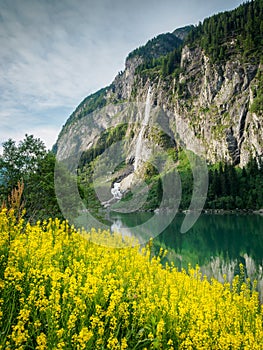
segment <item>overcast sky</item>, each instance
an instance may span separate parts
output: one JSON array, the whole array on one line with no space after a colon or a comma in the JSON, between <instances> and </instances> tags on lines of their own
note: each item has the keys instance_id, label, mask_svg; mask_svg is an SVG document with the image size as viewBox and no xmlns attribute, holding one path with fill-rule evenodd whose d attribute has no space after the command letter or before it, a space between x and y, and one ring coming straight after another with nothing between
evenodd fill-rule
<instances>
[{"instance_id":1,"label":"overcast sky","mask_svg":"<svg viewBox=\"0 0 263 350\"><path fill-rule=\"evenodd\" d=\"M236 0L92 0L0 0L0 144L9 138L20 140L28 133L41 138L46 144L48 148L52 147L63 124L82 99L91 93L111 83L117 73L123 69L126 56L131 51L156 35L190 24L196 24L208 16L221 11L235 8L244 1Z\"/></svg>"}]
</instances>

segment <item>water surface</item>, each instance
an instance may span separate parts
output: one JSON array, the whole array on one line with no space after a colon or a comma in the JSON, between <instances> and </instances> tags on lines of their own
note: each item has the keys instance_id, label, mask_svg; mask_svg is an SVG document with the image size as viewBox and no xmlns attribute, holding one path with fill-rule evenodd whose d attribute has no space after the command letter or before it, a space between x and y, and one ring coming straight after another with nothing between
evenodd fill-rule
<instances>
[{"instance_id":1,"label":"water surface","mask_svg":"<svg viewBox=\"0 0 263 350\"><path fill-rule=\"evenodd\" d=\"M252 280L257 279L259 290L263 290L263 216L257 215L246 215L230 214L218 215L202 214L193 227L185 234L180 233L180 229L184 218L184 214L178 214L170 225L158 236L153 240L157 252L160 247L168 248L168 253L164 261L172 262L180 269L187 268L190 263L193 266L199 265L202 272L208 276L208 278L215 277L220 281L224 281L224 274L229 282L232 280L235 274L239 274L239 263L244 264L246 276ZM149 213L124 214L112 214L111 218L113 225L111 229L122 232L127 236L129 233L129 227L133 227L139 225L143 222L147 221L153 214ZM166 220L166 214L159 214L159 221ZM143 233L138 226L138 240Z\"/></svg>"}]
</instances>

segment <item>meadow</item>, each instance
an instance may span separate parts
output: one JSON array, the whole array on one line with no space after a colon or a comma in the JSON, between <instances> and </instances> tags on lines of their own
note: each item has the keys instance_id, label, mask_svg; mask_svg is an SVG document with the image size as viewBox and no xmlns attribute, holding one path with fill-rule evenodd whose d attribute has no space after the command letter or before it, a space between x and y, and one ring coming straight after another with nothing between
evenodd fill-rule
<instances>
[{"instance_id":1,"label":"meadow","mask_svg":"<svg viewBox=\"0 0 263 350\"><path fill-rule=\"evenodd\" d=\"M0 214L0 349L34 349L38 350L51 349L108 349L112 350L139 349L262 349L263 339L263 314L254 283L246 279L243 273L236 277L231 285L226 282L222 284L215 280L209 281L200 272L198 267L179 272L174 266L161 264L166 252L161 250L158 256L153 256L151 249L151 240L144 248L124 239L119 235L103 231L77 231L65 221L61 222L57 219L52 219L31 225L16 215L15 210L3 208ZM108 248L114 244L123 248Z\"/></svg>"}]
</instances>

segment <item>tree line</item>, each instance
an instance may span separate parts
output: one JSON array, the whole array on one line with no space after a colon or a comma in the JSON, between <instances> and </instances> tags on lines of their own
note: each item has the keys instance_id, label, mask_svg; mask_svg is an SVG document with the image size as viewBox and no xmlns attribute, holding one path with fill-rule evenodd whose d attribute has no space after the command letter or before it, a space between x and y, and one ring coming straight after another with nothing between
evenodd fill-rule
<instances>
[{"instance_id":1,"label":"tree line","mask_svg":"<svg viewBox=\"0 0 263 350\"><path fill-rule=\"evenodd\" d=\"M251 158L247 165L241 169L232 165L225 163L220 163L219 166L211 168L209 171L209 187L206 208L215 209L223 209L232 210L237 208L242 209L257 210L263 208L263 162L261 158Z\"/></svg>"},{"instance_id":2,"label":"tree line","mask_svg":"<svg viewBox=\"0 0 263 350\"><path fill-rule=\"evenodd\" d=\"M263 208L263 160L259 157L251 158L247 164L247 165L242 168L225 162L221 162L215 165L211 165L208 167L209 171L209 180L207 197L204 209L221 210L234 210L238 209L245 210L258 210ZM180 170L180 174L182 183L182 198L180 207L183 211L188 208L191 202L193 185L193 179L190 167Z\"/></svg>"}]
</instances>

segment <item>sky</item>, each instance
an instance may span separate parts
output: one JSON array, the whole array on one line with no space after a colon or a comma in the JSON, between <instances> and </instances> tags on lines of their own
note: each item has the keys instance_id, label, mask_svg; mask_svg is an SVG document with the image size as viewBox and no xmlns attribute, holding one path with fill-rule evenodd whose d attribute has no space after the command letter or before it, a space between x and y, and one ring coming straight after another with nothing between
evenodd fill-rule
<instances>
[{"instance_id":1,"label":"sky","mask_svg":"<svg viewBox=\"0 0 263 350\"><path fill-rule=\"evenodd\" d=\"M25 134L31 134L43 140L49 150L55 142L59 132L69 116L86 96L111 83L118 72L124 69L125 59L129 52L161 33L171 32L177 28L191 24L197 24L205 18L221 11L233 9L244 2L236 0L83 0L0 0L0 144L10 138L17 141L22 140Z\"/></svg>"}]
</instances>

